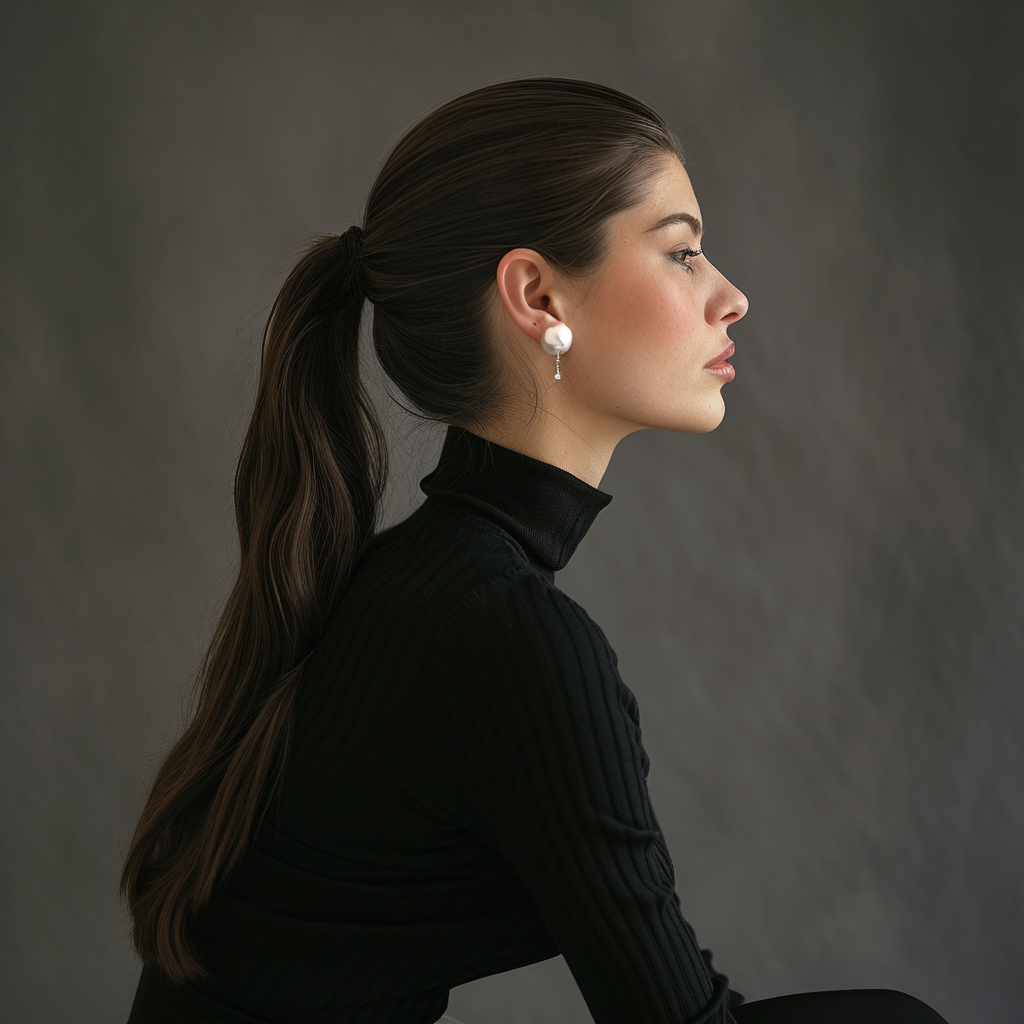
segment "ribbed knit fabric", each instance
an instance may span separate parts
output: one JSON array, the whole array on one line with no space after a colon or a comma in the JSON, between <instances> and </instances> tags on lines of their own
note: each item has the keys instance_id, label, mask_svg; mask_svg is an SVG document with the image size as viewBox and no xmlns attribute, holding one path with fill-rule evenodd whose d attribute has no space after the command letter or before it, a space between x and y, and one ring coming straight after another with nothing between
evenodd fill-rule
<instances>
[{"instance_id":1,"label":"ribbed knit fabric","mask_svg":"<svg viewBox=\"0 0 1024 1024\"><path fill-rule=\"evenodd\" d=\"M637 702L617 671L617 659L602 630L553 582L611 496L556 467L450 426L437 468L420 482L427 499L407 519L375 536L360 559L301 681L284 781L252 848L202 913L196 931L199 956L212 978L197 989L180 990L174 1017L160 1015L169 989L145 968L131 1021L210 1020L181 1001L211 999L250 1020L431 1024L445 1012L451 987L563 954L596 1024L730 1024L728 979L712 970L680 910L672 864L645 785L649 763L642 744Z\"/></svg>"}]
</instances>

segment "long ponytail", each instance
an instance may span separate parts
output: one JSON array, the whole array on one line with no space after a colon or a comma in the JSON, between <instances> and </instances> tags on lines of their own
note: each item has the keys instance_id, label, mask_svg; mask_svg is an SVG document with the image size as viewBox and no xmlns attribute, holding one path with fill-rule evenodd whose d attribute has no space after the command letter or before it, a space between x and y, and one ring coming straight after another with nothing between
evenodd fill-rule
<instances>
[{"instance_id":1,"label":"long ponytail","mask_svg":"<svg viewBox=\"0 0 1024 1024\"><path fill-rule=\"evenodd\" d=\"M388 468L386 439L359 376L359 333L365 296L359 262L360 228L354 227L342 236L318 236L298 260L273 304L263 335L261 372L255 405L236 468L234 497L240 552L238 575L199 670L196 713L159 768L123 866L120 889L134 922L133 941L139 956L178 982L205 976L187 936L189 922L210 897L214 886L240 859L279 780L287 751L292 706L303 667L360 553L375 529Z\"/></svg>"}]
</instances>

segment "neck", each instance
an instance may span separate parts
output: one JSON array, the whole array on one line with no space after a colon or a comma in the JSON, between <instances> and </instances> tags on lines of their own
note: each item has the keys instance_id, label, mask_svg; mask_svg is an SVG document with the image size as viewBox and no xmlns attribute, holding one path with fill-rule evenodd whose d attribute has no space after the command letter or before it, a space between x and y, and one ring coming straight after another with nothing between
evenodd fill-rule
<instances>
[{"instance_id":1,"label":"neck","mask_svg":"<svg viewBox=\"0 0 1024 1024\"><path fill-rule=\"evenodd\" d=\"M579 416L556 416L539 408L531 419L523 423L504 422L483 427L468 427L477 435L502 446L563 469L594 487L599 487L615 448L622 438L639 427L621 421L595 417L583 423Z\"/></svg>"}]
</instances>

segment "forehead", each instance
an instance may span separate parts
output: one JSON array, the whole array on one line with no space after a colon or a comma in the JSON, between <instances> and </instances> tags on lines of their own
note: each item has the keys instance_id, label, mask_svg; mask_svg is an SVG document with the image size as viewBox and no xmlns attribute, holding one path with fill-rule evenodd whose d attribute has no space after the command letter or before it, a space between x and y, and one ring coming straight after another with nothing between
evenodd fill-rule
<instances>
[{"instance_id":1,"label":"forehead","mask_svg":"<svg viewBox=\"0 0 1024 1024\"><path fill-rule=\"evenodd\" d=\"M647 194L641 203L620 213L617 218L619 231L629 234L644 234L664 218L674 214L687 213L700 220L700 210L688 175L679 159L671 154L666 153L658 161L648 183ZM651 233L650 238L660 237L665 233L692 230L685 224L678 224Z\"/></svg>"},{"instance_id":2,"label":"forehead","mask_svg":"<svg viewBox=\"0 0 1024 1024\"><path fill-rule=\"evenodd\" d=\"M698 215L697 202L688 174L679 159L666 153L651 181L651 189L645 207L659 209L665 214L682 210Z\"/></svg>"}]
</instances>

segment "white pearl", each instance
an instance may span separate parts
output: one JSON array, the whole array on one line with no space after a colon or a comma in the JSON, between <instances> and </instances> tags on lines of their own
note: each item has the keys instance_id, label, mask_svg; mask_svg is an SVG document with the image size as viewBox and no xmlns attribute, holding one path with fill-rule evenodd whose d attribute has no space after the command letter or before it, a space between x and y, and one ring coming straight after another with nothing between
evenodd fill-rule
<instances>
[{"instance_id":1,"label":"white pearl","mask_svg":"<svg viewBox=\"0 0 1024 1024\"><path fill-rule=\"evenodd\" d=\"M569 327L563 323L559 323L544 330L541 343L545 352L550 355L563 354L568 351L572 343L572 333Z\"/></svg>"}]
</instances>

